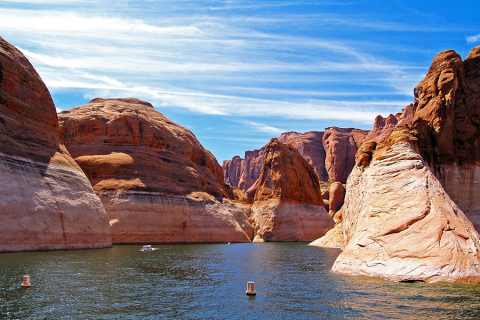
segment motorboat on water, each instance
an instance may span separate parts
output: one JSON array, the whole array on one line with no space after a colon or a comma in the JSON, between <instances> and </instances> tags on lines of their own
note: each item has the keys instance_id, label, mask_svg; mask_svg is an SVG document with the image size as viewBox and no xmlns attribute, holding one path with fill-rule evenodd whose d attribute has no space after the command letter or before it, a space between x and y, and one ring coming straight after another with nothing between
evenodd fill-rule
<instances>
[{"instance_id":1,"label":"motorboat on water","mask_svg":"<svg viewBox=\"0 0 480 320\"><path fill-rule=\"evenodd\" d=\"M151 245L145 245L139 250L142 251L153 251L153 249Z\"/></svg>"}]
</instances>

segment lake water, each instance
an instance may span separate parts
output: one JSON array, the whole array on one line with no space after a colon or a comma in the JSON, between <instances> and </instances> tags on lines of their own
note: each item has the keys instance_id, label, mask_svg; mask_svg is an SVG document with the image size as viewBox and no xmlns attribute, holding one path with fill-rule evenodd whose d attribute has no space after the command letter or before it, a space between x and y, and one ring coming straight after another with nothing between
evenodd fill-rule
<instances>
[{"instance_id":1,"label":"lake water","mask_svg":"<svg viewBox=\"0 0 480 320\"><path fill-rule=\"evenodd\" d=\"M250 243L246 244L174 245L158 245L155 252L139 252L140 246L116 246L111 249L0 254L0 318L15 319L249 319L480 319L480 285L453 283L396 283L373 278L338 275L329 271L339 251L310 247L303 243ZM248 281L255 281L257 295L251 298L245 294ZM26 272L31 276L32 288L19 287Z\"/></svg>"}]
</instances>

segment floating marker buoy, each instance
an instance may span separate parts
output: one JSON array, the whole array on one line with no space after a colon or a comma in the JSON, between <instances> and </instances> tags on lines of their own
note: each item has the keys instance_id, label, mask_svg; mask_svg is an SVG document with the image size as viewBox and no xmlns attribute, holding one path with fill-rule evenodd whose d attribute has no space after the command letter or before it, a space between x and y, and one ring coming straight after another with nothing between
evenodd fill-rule
<instances>
[{"instance_id":1,"label":"floating marker buoy","mask_svg":"<svg viewBox=\"0 0 480 320\"><path fill-rule=\"evenodd\" d=\"M255 287L255 283L253 282L247 282L247 289L246 294L249 295L256 295Z\"/></svg>"},{"instance_id":2,"label":"floating marker buoy","mask_svg":"<svg viewBox=\"0 0 480 320\"><path fill-rule=\"evenodd\" d=\"M30 277L29 275L25 275L24 277L23 275L23 282L21 286L24 287L30 287L31 285L30 281Z\"/></svg>"}]
</instances>

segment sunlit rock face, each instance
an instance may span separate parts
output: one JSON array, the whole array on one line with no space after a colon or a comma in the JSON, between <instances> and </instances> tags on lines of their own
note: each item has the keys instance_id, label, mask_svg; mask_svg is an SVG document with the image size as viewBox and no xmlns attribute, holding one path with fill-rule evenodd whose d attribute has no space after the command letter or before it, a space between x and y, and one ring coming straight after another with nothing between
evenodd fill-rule
<instances>
[{"instance_id":1,"label":"sunlit rock face","mask_svg":"<svg viewBox=\"0 0 480 320\"><path fill-rule=\"evenodd\" d=\"M0 189L0 252L40 250L98 248L108 247L112 244L107 216L99 199L94 193L91 185L84 173L71 157L64 145L58 123L56 109L47 88L33 67L20 51L0 37L0 174L1 178Z\"/></svg>"},{"instance_id":2,"label":"sunlit rock face","mask_svg":"<svg viewBox=\"0 0 480 320\"><path fill-rule=\"evenodd\" d=\"M224 201L229 191L223 186L223 171L212 154L202 146L190 131L174 123L153 108L151 104L134 98L120 99L102 99L98 98L85 105L58 114L67 147L77 162L84 170L105 207L111 224L113 243L172 243L249 242L254 230L248 223L250 209L231 201Z\"/></svg>"},{"instance_id":3,"label":"sunlit rock face","mask_svg":"<svg viewBox=\"0 0 480 320\"><path fill-rule=\"evenodd\" d=\"M349 177L345 202L343 209L343 233L345 248L334 263L332 271L358 275L369 275L397 281L438 281L443 280L480 281L480 239L472 224L444 190L441 184L419 154L407 143L396 143L387 151L378 157L364 170L357 166Z\"/></svg>"},{"instance_id":4,"label":"sunlit rock face","mask_svg":"<svg viewBox=\"0 0 480 320\"><path fill-rule=\"evenodd\" d=\"M334 227L327 230L324 236L314 241L309 244L311 246L323 247L328 248L339 248L343 249L344 245L343 238L343 207L345 195L345 187L339 182L335 182L330 185L330 189L328 190L329 204L329 214L333 219L335 223Z\"/></svg>"},{"instance_id":5,"label":"sunlit rock face","mask_svg":"<svg viewBox=\"0 0 480 320\"><path fill-rule=\"evenodd\" d=\"M362 144L368 132L368 131L350 128L342 128L332 127L326 129L322 139L324 148L326 152L325 164L325 168L328 173L328 182L337 182L346 183L346 181L355 164L355 155L358 149Z\"/></svg>"},{"instance_id":6,"label":"sunlit rock face","mask_svg":"<svg viewBox=\"0 0 480 320\"><path fill-rule=\"evenodd\" d=\"M323 139L325 132L314 131L303 133L291 132L283 133L278 139L281 143L289 144L296 148L305 160L313 167L320 181L328 181L329 178L325 163L326 159L326 151L324 147Z\"/></svg>"},{"instance_id":7,"label":"sunlit rock face","mask_svg":"<svg viewBox=\"0 0 480 320\"><path fill-rule=\"evenodd\" d=\"M255 241L311 241L318 238L324 234L326 229L334 225L333 219L328 214L324 207L317 176L312 167L307 163L296 149L290 145L284 144L274 137L265 147L265 156L260 177L250 190L255 190L254 202L252 208L255 231Z\"/></svg>"},{"instance_id":8,"label":"sunlit rock face","mask_svg":"<svg viewBox=\"0 0 480 320\"><path fill-rule=\"evenodd\" d=\"M291 132L283 133L278 139L280 142L292 145L314 169L320 181L329 182L339 181L345 183L348 176L355 164L355 154L367 135L368 131L350 128L342 128L332 127L327 128L325 132L315 131L307 132L303 134L295 132ZM252 187L260 175L265 153L264 147L262 149L251 151L246 151L244 160L238 156L223 162L223 169L225 176L225 182L246 192Z\"/></svg>"},{"instance_id":9,"label":"sunlit rock face","mask_svg":"<svg viewBox=\"0 0 480 320\"><path fill-rule=\"evenodd\" d=\"M452 50L443 51L436 56L426 76L415 89L415 112L411 121L402 126L398 125L389 138L391 142L397 142L407 141L411 143L428 164L442 184L449 195L468 217L479 232L480 228L480 200L477 196L480 191L479 163L480 159L479 143L480 133L480 47L472 49L464 62L460 56Z\"/></svg>"},{"instance_id":10,"label":"sunlit rock face","mask_svg":"<svg viewBox=\"0 0 480 320\"><path fill-rule=\"evenodd\" d=\"M245 159L240 158L239 156L235 156L232 160L228 160L224 161L222 166L225 177L225 183L238 188L244 192L247 192L254 184L260 175L264 157L265 148L263 148L252 151L245 151Z\"/></svg>"},{"instance_id":11,"label":"sunlit rock face","mask_svg":"<svg viewBox=\"0 0 480 320\"><path fill-rule=\"evenodd\" d=\"M476 176L478 169L479 153L478 148L479 130L478 113L480 109L479 47L473 49L464 62L453 50L443 51L435 57L427 75L415 89L415 103L396 116L397 124L389 134L373 140L366 139L356 155L356 165L347 182L347 192L343 209L343 237L345 248L331 270L344 273L370 275L398 281L467 281L479 282L479 218Z\"/></svg>"},{"instance_id":12,"label":"sunlit rock face","mask_svg":"<svg viewBox=\"0 0 480 320\"><path fill-rule=\"evenodd\" d=\"M335 248L342 249L344 248L343 235L343 223L340 221L335 224L333 228L327 230L324 236L310 243L309 242L309 246L321 247L326 248Z\"/></svg>"}]
</instances>

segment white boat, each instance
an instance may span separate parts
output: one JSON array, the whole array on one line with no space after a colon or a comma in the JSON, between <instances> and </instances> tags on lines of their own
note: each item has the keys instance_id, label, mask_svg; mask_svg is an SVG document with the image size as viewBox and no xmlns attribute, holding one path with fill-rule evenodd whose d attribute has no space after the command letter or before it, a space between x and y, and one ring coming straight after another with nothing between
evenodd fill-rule
<instances>
[{"instance_id":1,"label":"white boat","mask_svg":"<svg viewBox=\"0 0 480 320\"><path fill-rule=\"evenodd\" d=\"M152 249L151 245L145 245L139 250L142 251L153 251L153 247Z\"/></svg>"}]
</instances>

